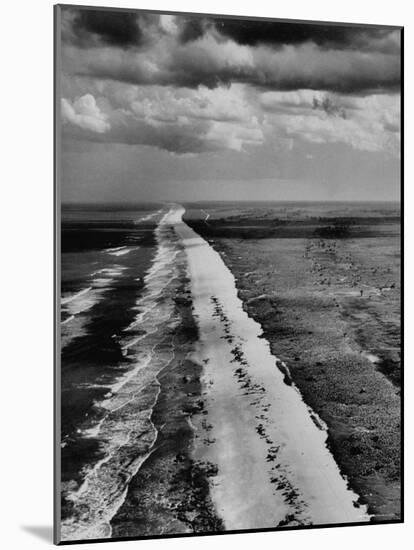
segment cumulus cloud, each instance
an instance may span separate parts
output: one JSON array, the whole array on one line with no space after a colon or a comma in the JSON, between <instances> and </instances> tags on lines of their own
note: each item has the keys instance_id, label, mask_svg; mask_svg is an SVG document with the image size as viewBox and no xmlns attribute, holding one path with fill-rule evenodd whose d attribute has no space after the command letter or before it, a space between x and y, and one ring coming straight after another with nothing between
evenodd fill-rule
<instances>
[{"instance_id":1,"label":"cumulus cloud","mask_svg":"<svg viewBox=\"0 0 414 550\"><path fill-rule=\"evenodd\" d=\"M156 86L121 85L107 82L97 84L101 98L99 108L91 94L86 94L72 103L64 99L63 119L71 123L71 135L91 139L156 147L180 154L227 150L243 151L249 146L256 146L265 143L291 142L295 139L315 143L344 143L355 149L366 151L385 151L397 157L400 145L399 96L382 94L362 97L303 90L288 92L255 92L245 85L235 85L212 89L201 87L197 90ZM74 132L74 125L79 129Z\"/></svg>"},{"instance_id":2,"label":"cumulus cloud","mask_svg":"<svg viewBox=\"0 0 414 550\"><path fill-rule=\"evenodd\" d=\"M63 123L69 123L80 128L94 132L99 134L107 132L110 128L110 124L107 120L107 116L101 111L96 103L94 96L90 94L86 94L77 99L72 103L64 97L61 101L62 117Z\"/></svg>"},{"instance_id":3,"label":"cumulus cloud","mask_svg":"<svg viewBox=\"0 0 414 550\"><path fill-rule=\"evenodd\" d=\"M280 135L315 143L344 143L358 150L375 152L384 151L393 156L398 156L400 147L400 118L399 95L375 95L364 97L318 94L312 98L312 94L309 90L282 94L265 94L262 102L267 108L265 124L272 131Z\"/></svg>"},{"instance_id":4,"label":"cumulus cloud","mask_svg":"<svg viewBox=\"0 0 414 550\"><path fill-rule=\"evenodd\" d=\"M229 150L242 151L246 145L260 145L263 143L264 139L263 131L257 123L257 119L253 119L251 122L235 126L227 122L216 121L211 125L206 135L206 140L212 144L216 150L220 150L225 145Z\"/></svg>"},{"instance_id":5,"label":"cumulus cloud","mask_svg":"<svg viewBox=\"0 0 414 550\"><path fill-rule=\"evenodd\" d=\"M168 34L176 35L179 31L179 27L177 23L177 19L175 16L167 14L161 14L159 17L159 22L162 29Z\"/></svg>"},{"instance_id":6,"label":"cumulus cloud","mask_svg":"<svg viewBox=\"0 0 414 550\"><path fill-rule=\"evenodd\" d=\"M232 123L237 122L245 122L252 118L252 112L251 107L244 97L244 88L239 85L234 85L229 88L216 88L212 90L204 87L195 90L154 87L150 89L143 87L136 89L136 98L130 104L131 108L136 115L153 123L176 122L184 123L189 119L207 120Z\"/></svg>"},{"instance_id":7,"label":"cumulus cloud","mask_svg":"<svg viewBox=\"0 0 414 550\"><path fill-rule=\"evenodd\" d=\"M65 119L73 123L67 130L69 135L102 141L154 146L179 154L229 150L242 151L247 145L258 145L263 143L264 137L260 122L252 106L246 99L244 86L239 85L211 90L206 88L196 90L155 87L139 87L126 85L122 89L110 83L98 87L106 97L106 101L101 100L101 105L105 107L105 113L99 111L100 118L106 123L105 135L93 136L90 131L98 131L79 117L83 110L79 107L80 100L76 100L73 105L64 99L65 110L69 104L73 112L76 108L78 117L75 119L72 112L64 114ZM93 96L88 94L90 103Z\"/></svg>"}]
</instances>

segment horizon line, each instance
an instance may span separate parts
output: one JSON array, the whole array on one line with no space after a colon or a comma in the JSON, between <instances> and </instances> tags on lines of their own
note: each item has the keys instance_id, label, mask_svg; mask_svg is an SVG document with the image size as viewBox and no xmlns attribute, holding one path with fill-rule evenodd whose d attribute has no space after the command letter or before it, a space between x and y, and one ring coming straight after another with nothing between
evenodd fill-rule
<instances>
[{"instance_id":1,"label":"horizon line","mask_svg":"<svg viewBox=\"0 0 414 550\"><path fill-rule=\"evenodd\" d=\"M275 203L275 202L280 203L397 203L401 204L401 199L327 199L313 200L301 199L240 199L236 200L232 199L187 199L183 200L177 199L147 199L137 200L139 199L131 201L110 200L104 201L78 200L60 201L61 206L82 204L83 205L96 205L115 204L123 205L146 204L175 203L199 203L203 202L214 203Z\"/></svg>"}]
</instances>

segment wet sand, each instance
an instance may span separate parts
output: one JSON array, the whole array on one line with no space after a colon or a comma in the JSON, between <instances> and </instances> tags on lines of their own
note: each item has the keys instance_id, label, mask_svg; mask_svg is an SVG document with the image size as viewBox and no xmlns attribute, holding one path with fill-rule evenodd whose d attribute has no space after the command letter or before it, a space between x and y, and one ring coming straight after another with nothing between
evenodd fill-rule
<instances>
[{"instance_id":1,"label":"wet sand","mask_svg":"<svg viewBox=\"0 0 414 550\"><path fill-rule=\"evenodd\" d=\"M216 512L210 497L209 477L216 475L217 468L205 460L194 459L194 425L191 421L203 407L201 377L202 367L191 359L199 333L192 313L192 301L185 254L180 242L180 251L175 260L177 272L170 296L176 306L174 316L178 321L164 336L171 341L174 352L171 361L156 375L159 391L151 416L151 421L157 433L151 452L129 484L124 502L111 521L111 537L144 537L165 534L182 534L206 532L220 532L224 526Z\"/></svg>"}]
</instances>

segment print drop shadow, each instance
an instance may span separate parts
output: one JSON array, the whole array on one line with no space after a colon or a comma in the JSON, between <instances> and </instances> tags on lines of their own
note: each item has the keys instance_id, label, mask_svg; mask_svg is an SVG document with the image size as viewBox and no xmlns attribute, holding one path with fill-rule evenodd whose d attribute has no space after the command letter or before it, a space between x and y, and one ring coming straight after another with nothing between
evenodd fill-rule
<instances>
[{"instance_id":1,"label":"print drop shadow","mask_svg":"<svg viewBox=\"0 0 414 550\"><path fill-rule=\"evenodd\" d=\"M39 539L49 543L53 543L53 528L50 524L50 526L25 525L20 528L34 536Z\"/></svg>"}]
</instances>

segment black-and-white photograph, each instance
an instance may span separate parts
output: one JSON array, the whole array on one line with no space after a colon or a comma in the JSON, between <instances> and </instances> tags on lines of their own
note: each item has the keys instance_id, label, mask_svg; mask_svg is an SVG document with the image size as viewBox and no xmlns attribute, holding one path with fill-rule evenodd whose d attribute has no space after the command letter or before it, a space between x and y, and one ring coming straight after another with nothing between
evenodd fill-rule
<instances>
[{"instance_id":1,"label":"black-and-white photograph","mask_svg":"<svg viewBox=\"0 0 414 550\"><path fill-rule=\"evenodd\" d=\"M402 522L401 307L401 126L402 28L397 27L59 5L55 9L55 98L57 290L56 365L56 542L114 540Z\"/></svg>"}]
</instances>

